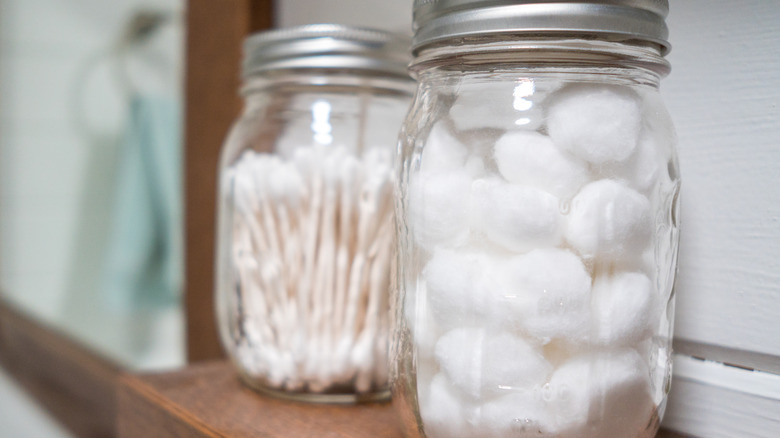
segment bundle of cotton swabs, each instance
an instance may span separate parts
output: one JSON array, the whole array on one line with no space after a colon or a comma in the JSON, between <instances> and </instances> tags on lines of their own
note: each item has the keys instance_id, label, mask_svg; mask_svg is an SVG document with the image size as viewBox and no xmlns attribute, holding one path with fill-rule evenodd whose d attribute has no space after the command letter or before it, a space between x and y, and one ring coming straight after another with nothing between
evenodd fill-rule
<instances>
[{"instance_id":1,"label":"bundle of cotton swabs","mask_svg":"<svg viewBox=\"0 0 780 438\"><path fill-rule=\"evenodd\" d=\"M275 388L296 391L326 392L352 387L360 393L385 388L387 380L387 348L389 324L388 294L394 245L393 212L393 171L388 150L371 149L358 158L341 147L317 146L298 149L289 161L274 155L246 151L231 169L233 211L232 248L233 276L237 294L233 309L240 338L235 346L237 355L249 373Z\"/></svg>"}]
</instances>

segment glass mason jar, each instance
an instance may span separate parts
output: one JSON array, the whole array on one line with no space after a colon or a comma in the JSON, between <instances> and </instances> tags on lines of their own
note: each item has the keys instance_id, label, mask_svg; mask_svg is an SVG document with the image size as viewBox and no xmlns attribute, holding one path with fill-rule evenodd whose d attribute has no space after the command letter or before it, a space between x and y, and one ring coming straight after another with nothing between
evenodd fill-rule
<instances>
[{"instance_id":1,"label":"glass mason jar","mask_svg":"<svg viewBox=\"0 0 780 438\"><path fill-rule=\"evenodd\" d=\"M671 348L678 227L679 178L673 126L659 94L659 80L668 73L665 17L669 6L663 1L602 2L450 1L416 1L413 73L418 80L417 94L401 131L397 210L399 240L397 319L393 349L392 390L407 436L435 438L486 437L653 437L663 414L671 376Z\"/></svg>"},{"instance_id":2,"label":"glass mason jar","mask_svg":"<svg viewBox=\"0 0 780 438\"><path fill-rule=\"evenodd\" d=\"M347 402L372 400L389 396L388 384L387 349L390 328L389 293L395 245L393 227L393 159L399 129L415 86L408 74L408 39L384 32L336 25L310 25L256 34L245 42L244 82L245 110L232 128L222 150L219 181L218 242L216 292L217 318L223 345L245 382L256 389L281 397L318 402Z\"/></svg>"}]
</instances>

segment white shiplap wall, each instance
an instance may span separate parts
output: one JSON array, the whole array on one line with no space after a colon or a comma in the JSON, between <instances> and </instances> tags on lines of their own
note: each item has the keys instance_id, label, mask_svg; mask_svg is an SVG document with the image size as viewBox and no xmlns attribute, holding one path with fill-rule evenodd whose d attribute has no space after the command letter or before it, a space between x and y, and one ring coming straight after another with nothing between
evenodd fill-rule
<instances>
[{"instance_id":1,"label":"white shiplap wall","mask_svg":"<svg viewBox=\"0 0 780 438\"><path fill-rule=\"evenodd\" d=\"M678 288L678 315L675 333L682 338L744 350L780 355L780 106L780 2L756 0L734 2L726 0L692 1L674 1L670 22L674 47L669 57L674 73L662 84L665 97L678 128L683 180L683 225Z\"/></svg>"},{"instance_id":2,"label":"white shiplap wall","mask_svg":"<svg viewBox=\"0 0 780 438\"><path fill-rule=\"evenodd\" d=\"M669 57L674 71L663 84L663 93L678 129L681 170L683 176L681 245L675 334L682 351L694 352L697 356L739 366L730 368L716 362L678 357L665 425L702 437L776 437L780 431L780 321L780 110L777 103L780 98L780 1L677 0L672 2L669 21L673 50Z\"/></svg>"},{"instance_id":3,"label":"white shiplap wall","mask_svg":"<svg viewBox=\"0 0 780 438\"><path fill-rule=\"evenodd\" d=\"M679 271L676 335L688 349L704 357L741 366L749 365L760 369L755 371L679 356L665 423L666 427L703 437L776 437L780 431L780 381L775 374L780 370L780 107L780 1L672 0L669 21L673 50L669 57L674 71L662 84L663 94L678 127L683 184L682 235ZM338 3L309 0L277 0L278 22L281 26L330 21L407 31L411 26L410 1L352 0Z\"/></svg>"}]
</instances>

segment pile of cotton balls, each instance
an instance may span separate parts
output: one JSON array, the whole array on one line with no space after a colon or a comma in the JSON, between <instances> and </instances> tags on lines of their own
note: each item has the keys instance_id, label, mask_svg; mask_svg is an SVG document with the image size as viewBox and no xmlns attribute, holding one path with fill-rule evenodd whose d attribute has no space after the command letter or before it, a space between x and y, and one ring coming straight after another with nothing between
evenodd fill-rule
<instances>
[{"instance_id":1,"label":"pile of cotton balls","mask_svg":"<svg viewBox=\"0 0 780 438\"><path fill-rule=\"evenodd\" d=\"M418 396L424 431L429 438L554 436L559 437L635 437L647 428L656 408L648 364L648 346L664 311L664 301L653 279L653 240L654 234L653 193L666 166L658 144L643 125L644 112L640 96L629 87L573 83L560 88L535 105L529 127L504 130L489 147L474 148L461 132L478 127L467 115L468 104L456 100L449 117L433 125L419 154L419 170L410 177L408 191L408 223L423 264L415 302L405 304L416 347Z\"/></svg>"}]
</instances>

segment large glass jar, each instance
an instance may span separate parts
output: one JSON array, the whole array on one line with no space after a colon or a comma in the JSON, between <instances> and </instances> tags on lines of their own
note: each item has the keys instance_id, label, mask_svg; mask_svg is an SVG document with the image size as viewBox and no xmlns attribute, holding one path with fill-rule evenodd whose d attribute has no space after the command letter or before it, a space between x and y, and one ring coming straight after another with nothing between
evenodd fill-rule
<instances>
[{"instance_id":1,"label":"large glass jar","mask_svg":"<svg viewBox=\"0 0 780 438\"><path fill-rule=\"evenodd\" d=\"M394 256L392 158L396 148L398 130L409 103L415 84L408 75L408 39L387 33L337 25L313 25L267 32L250 37L245 43L244 86L245 108L223 146L220 168L216 300L221 341L245 382L256 389L282 397L319 402L351 402L388 397L387 348L390 328L389 293Z\"/></svg>"},{"instance_id":2,"label":"large glass jar","mask_svg":"<svg viewBox=\"0 0 780 438\"><path fill-rule=\"evenodd\" d=\"M413 73L418 80L418 91L401 133L397 211L399 239L397 325L393 351L392 395L408 436L435 438L488 437L538 437L615 438L652 437L658 428L670 382L673 294L678 238L678 203L679 181L674 129L659 94L659 80L668 73L665 17L668 5L661 1L604 2L436 1L416 1Z\"/></svg>"}]
</instances>

